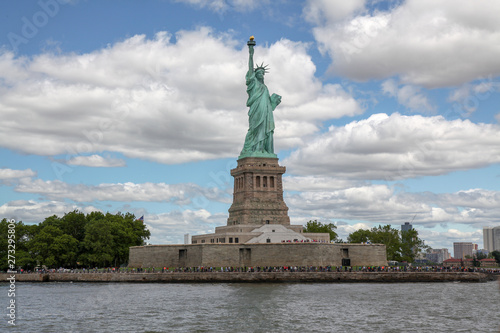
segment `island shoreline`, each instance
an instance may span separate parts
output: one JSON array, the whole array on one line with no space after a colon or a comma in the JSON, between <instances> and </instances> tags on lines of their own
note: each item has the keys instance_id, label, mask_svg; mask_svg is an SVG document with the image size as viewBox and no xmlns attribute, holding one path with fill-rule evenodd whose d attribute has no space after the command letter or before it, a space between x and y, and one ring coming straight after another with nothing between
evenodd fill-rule
<instances>
[{"instance_id":1,"label":"island shoreline","mask_svg":"<svg viewBox=\"0 0 500 333\"><path fill-rule=\"evenodd\" d=\"M498 280L499 275L479 272L180 272L136 273L54 273L25 273L21 274L7 273L0 273L0 281L8 282L9 278L14 274L16 282L62 282L131 283L382 283L455 282L484 282Z\"/></svg>"}]
</instances>

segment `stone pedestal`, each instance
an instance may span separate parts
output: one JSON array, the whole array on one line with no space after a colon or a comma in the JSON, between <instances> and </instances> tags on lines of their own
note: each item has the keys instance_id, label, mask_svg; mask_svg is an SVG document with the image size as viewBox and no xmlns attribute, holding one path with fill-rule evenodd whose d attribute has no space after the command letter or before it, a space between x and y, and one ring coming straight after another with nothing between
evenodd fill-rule
<instances>
[{"instance_id":1,"label":"stone pedestal","mask_svg":"<svg viewBox=\"0 0 500 333\"><path fill-rule=\"evenodd\" d=\"M238 160L238 166L230 171L234 179L233 203L229 210L229 215L227 226L275 224L290 225L290 220L288 216L288 208L283 199L282 175L286 172L286 168L278 165L278 158L252 157L246 157Z\"/></svg>"}]
</instances>

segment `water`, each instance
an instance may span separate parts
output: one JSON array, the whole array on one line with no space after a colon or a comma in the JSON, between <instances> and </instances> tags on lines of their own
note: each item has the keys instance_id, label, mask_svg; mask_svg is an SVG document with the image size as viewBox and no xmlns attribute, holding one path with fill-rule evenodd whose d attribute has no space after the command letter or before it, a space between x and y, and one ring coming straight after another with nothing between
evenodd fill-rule
<instances>
[{"instance_id":1,"label":"water","mask_svg":"<svg viewBox=\"0 0 500 333\"><path fill-rule=\"evenodd\" d=\"M498 282L478 283L457 283L325 284L198 284L60 283L16 283L16 327L9 327L5 309L0 324L0 332L293 332L499 332L500 295ZM7 284L1 283L0 288L0 303L3 309L8 305Z\"/></svg>"}]
</instances>

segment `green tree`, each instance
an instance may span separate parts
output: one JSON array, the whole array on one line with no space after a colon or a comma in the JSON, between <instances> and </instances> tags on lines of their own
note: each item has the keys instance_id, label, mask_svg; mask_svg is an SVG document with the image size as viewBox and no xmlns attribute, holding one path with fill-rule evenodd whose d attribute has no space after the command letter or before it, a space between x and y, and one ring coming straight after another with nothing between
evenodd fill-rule
<instances>
[{"instance_id":1,"label":"green tree","mask_svg":"<svg viewBox=\"0 0 500 333\"><path fill-rule=\"evenodd\" d=\"M336 232L337 226L332 223L326 224L321 223L316 220L310 220L303 229L304 234L305 233L329 233L330 237L330 241L332 240L336 240L338 236Z\"/></svg>"},{"instance_id":2,"label":"green tree","mask_svg":"<svg viewBox=\"0 0 500 333\"><path fill-rule=\"evenodd\" d=\"M0 223L0 261L1 259L0 266L0 271L6 271L8 268L8 244L9 246L8 239L8 234L9 236L8 229L8 224L9 224L6 218L3 218Z\"/></svg>"},{"instance_id":3,"label":"green tree","mask_svg":"<svg viewBox=\"0 0 500 333\"><path fill-rule=\"evenodd\" d=\"M418 231L414 229L409 231L403 232L393 228L389 225L383 226L380 225L369 230L365 229L360 229L350 234L347 239L349 243L360 243L369 242L377 244L386 244L387 257L389 261L403 261L413 262L417 254L429 248L418 236Z\"/></svg>"},{"instance_id":4,"label":"green tree","mask_svg":"<svg viewBox=\"0 0 500 333\"><path fill-rule=\"evenodd\" d=\"M401 240L399 230L393 228L392 229L390 225L380 226L371 228L371 237L370 242L377 244L385 244L386 246L387 256L388 260L402 261L401 250Z\"/></svg>"},{"instance_id":5,"label":"green tree","mask_svg":"<svg viewBox=\"0 0 500 333\"><path fill-rule=\"evenodd\" d=\"M474 256L473 259L472 263L474 267L480 267L481 264L479 260L478 260L476 256Z\"/></svg>"},{"instance_id":6,"label":"green tree","mask_svg":"<svg viewBox=\"0 0 500 333\"><path fill-rule=\"evenodd\" d=\"M57 267L76 267L76 261L79 250L79 241L72 236L67 234L63 234L55 238L53 243L50 246L50 250L55 259Z\"/></svg>"},{"instance_id":7,"label":"green tree","mask_svg":"<svg viewBox=\"0 0 500 333\"><path fill-rule=\"evenodd\" d=\"M146 239L149 239L150 233L143 221L137 220L133 214L128 213L124 214L120 213L114 214L108 213L105 215L101 213L92 213L87 216L88 221L85 228L85 236L83 242L84 251L80 257L81 261L90 266L98 266L102 267L111 265L116 266L126 263L128 259L130 247L144 245Z\"/></svg>"},{"instance_id":8,"label":"green tree","mask_svg":"<svg viewBox=\"0 0 500 333\"><path fill-rule=\"evenodd\" d=\"M111 224L107 219L93 219L88 222L85 228L85 236L83 244L85 250L80 259L87 265L103 267L108 266L111 264L114 258L114 248L115 244L113 238Z\"/></svg>"},{"instance_id":9,"label":"green tree","mask_svg":"<svg viewBox=\"0 0 500 333\"><path fill-rule=\"evenodd\" d=\"M491 252L490 253L491 257L494 258L498 265L499 264L500 266L500 251L496 250Z\"/></svg>"},{"instance_id":10,"label":"green tree","mask_svg":"<svg viewBox=\"0 0 500 333\"><path fill-rule=\"evenodd\" d=\"M371 240L371 231L366 229L359 229L348 235L347 242L350 243L365 243Z\"/></svg>"},{"instance_id":11,"label":"green tree","mask_svg":"<svg viewBox=\"0 0 500 333\"><path fill-rule=\"evenodd\" d=\"M84 213L77 210L65 214L60 220L60 227L64 233L71 236L79 242L83 242L85 235L85 227L88 221Z\"/></svg>"},{"instance_id":12,"label":"green tree","mask_svg":"<svg viewBox=\"0 0 500 333\"><path fill-rule=\"evenodd\" d=\"M403 261L412 262L416 259L415 258L418 253L426 252L430 247L426 245L423 240L418 237L418 232L415 228L407 231L401 231L401 256Z\"/></svg>"},{"instance_id":13,"label":"green tree","mask_svg":"<svg viewBox=\"0 0 500 333\"><path fill-rule=\"evenodd\" d=\"M5 218L0 221L0 271L4 271L8 269L8 265L9 235L9 229L12 229L16 232L12 233L15 235L11 243L11 250L15 250L15 265L17 269L19 267L24 268L33 268L35 263L29 251L28 244L33 235L33 231L36 226L29 225L25 225L22 221L14 222L14 228L9 228L9 221ZM15 246L15 249L12 247Z\"/></svg>"},{"instance_id":14,"label":"green tree","mask_svg":"<svg viewBox=\"0 0 500 333\"><path fill-rule=\"evenodd\" d=\"M79 251L78 244L78 240L72 236L64 233L58 226L61 226L59 219L53 219L51 217L48 223L41 223L39 230L29 243L29 250L34 259L40 265L44 265L48 267L74 267L76 264L76 259ZM55 221L58 223L51 223Z\"/></svg>"},{"instance_id":15,"label":"green tree","mask_svg":"<svg viewBox=\"0 0 500 333\"><path fill-rule=\"evenodd\" d=\"M129 213L124 214L120 213L115 214L96 212L92 212L86 215L78 210L74 210L60 218L55 215L47 217L44 221L36 225L25 225L21 222L15 222L16 266L20 266L26 269L32 269L38 265L44 265L50 267L75 267L78 260L88 266L99 266L120 265L128 261L129 247L144 245L151 235L144 222L136 219L134 215ZM4 218L0 222L0 270L6 270L8 262L8 220Z\"/></svg>"},{"instance_id":16,"label":"green tree","mask_svg":"<svg viewBox=\"0 0 500 333\"><path fill-rule=\"evenodd\" d=\"M47 226L52 226L62 230L63 228L63 223L62 223L60 218L55 215L52 215L52 216L45 218L43 222L39 223L39 227L42 228L46 227Z\"/></svg>"},{"instance_id":17,"label":"green tree","mask_svg":"<svg viewBox=\"0 0 500 333\"><path fill-rule=\"evenodd\" d=\"M125 214L117 213L119 214L112 215L108 213L106 217L111 223L113 239L115 245L114 260L114 265L119 265L128 261L129 249L132 246L139 246L145 244L145 239L149 239L150 233L143 221L137 220L134 215L129 213Z\"/></svg>"},{"instance_id":18,"label":"green tree","mask_svg":"<svg viewBox=\"0 0 500 333\"><path fill-rule=\"evenodd\" d=\"M32 269L36 266L36 262L31 253L30 248L30 243L36 234L38 229L38 225L25 225L22 221L16 222L16 264L20 267L26 269Z\"/></svg>"},{"instance_id":19,"label":"green tree","mask_svg":"<svg viewBox=\"0 0 500 333\"><path fill-rule=\"evenodd\" d=\"M40 229L33 239L29 245L30 250L34 258L39 265L44 265L48 267L55 267L59 264L57 260L56 255L53 250L52 246L57 238L63 235L63 233L61 229L51 223L43 225L43 222Z\"/></svg>"},{"instance_id":20,"label":"green tree","mask_svg":"<svg viewBox=\"0 0 500 333\"><path fill-rule=\"evenodd\" d=\"M488 256L482 252L477 252L476 257L479 260L486 259Z\"/></svg>"}]
</instances>

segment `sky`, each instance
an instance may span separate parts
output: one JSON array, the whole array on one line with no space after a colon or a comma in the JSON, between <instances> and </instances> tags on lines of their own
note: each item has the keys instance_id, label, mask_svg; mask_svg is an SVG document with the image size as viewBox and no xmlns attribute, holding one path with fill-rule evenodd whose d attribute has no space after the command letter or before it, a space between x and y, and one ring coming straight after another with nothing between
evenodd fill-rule
<instances>
[{"instance_id":1,"label":"sky","mask_svg":"<svg viewBox=\"0 0 500 333\"><path fill-rule=\"evenodd\" d=\"M304 224L311 219L336 224L339 236L345 240L352 231L388 224L397 229L405 222L411 222L429 247L453 249L453 242L473 242L483 248L482 227L500 224L500 2L483 0L409 0L405 1L345 0L148 0L43 0L0 2L0 218L17 219L31 225L53 215L61 216L74 210L130 213L143 217L151 233L150 244L182 244L185 232L193 235L213 232L215 227L225 225L232 200L233 180L229 173L235 166L248 128L245 76L248 65L248 38L255 35L255 61L270 65L265 81L270 92L282 95L282 103L276 108L274 140L279 163L287 168L284 178L284 198L293 224Z\"/></svg>"}]
</instances>

